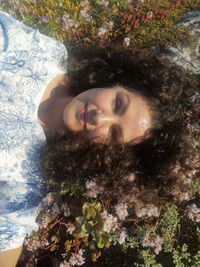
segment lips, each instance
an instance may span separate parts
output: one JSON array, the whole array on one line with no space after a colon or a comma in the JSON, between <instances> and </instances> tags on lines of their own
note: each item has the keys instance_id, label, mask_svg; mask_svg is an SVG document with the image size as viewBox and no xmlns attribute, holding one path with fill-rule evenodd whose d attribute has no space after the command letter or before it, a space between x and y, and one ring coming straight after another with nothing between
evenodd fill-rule
<instances>
[{"instance_id":1,"label":"lips","mask_svg":"<svg viewBox=\"0 0 200 267\"><path fill-rule=\"evenodd\" d=\"M83 126L83 127L86 131L87 119L86 120L87 109L87 103L84 107L84 109L80 111L80 114L79 118L80 116L80 121Z\"/></svg>"}]
</instances>

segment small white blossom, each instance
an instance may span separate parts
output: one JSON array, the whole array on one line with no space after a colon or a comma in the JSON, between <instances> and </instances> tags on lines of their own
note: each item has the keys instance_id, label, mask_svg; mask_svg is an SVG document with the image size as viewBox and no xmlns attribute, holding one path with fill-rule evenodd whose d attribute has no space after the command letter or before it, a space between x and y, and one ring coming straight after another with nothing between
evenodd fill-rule
<instances>
[{"instance_id":1,"label":"small white blossom","mask_svg":"<svg viewBox=\"0 0 200 267\"><path fill-rule=\"evenodd\" d=\"M179 195L179 200L182 201L186 201L190 199L190 197L188 193L189 192L181 192Z\"/></svg>"},{"instance_id":2,"label":"small white blossom","mask_svg":"<svg viewBox=\"0 0 200 267\"><path fill-rule=\"evenodd\" d=\"M188 212L188 218L194 222L200 222L200 208L197 207L196 204L191 204L193 205L189 205L187 206Z\"/></svg>"},{"instance_id":3,"label":"small white blossom","mask_svg":"<svg viewBox=\"0 0 200 267\"><path fill-rule=\"evenodd\" d=\"M104 35L108 32L108 29L103 27L100 27L98 31L98 36L100 37Z\"/></svg>"},{"instance_id":4,"label":"small white blossom","mask_svg":"<svg viewBox=\"0 0 200 267\"><path fill-rule=\"evenodd\" d=\"M52 216L51 218L50 214L46 214L46 215L42 220L42 227L46 228L51 221L52 221Z\"/></svg>"},{"instance_id":5,"label":"small white blossom","mask_svg":"<svg viewBox=\"0 0 200 267\"><path fill-rule=\"evenodd\" d=\"M85 184L87 191L87 193L86 193L88 197L92 198L96 198L98 194L103 193L101 192L105 189L101 186L97 185L95 181L94 180L90 180L85 182L87 183Z\"/></svg>"},{"instance_id":6,"label":"small white blossom","mask_svg":"<svg viewBox=\"0 0 200 267\"><path fill-rule=\"evenodd\" d=\"M114 23L111 21L110 21L106 23L107 28L110 30L112 30L113 26Z\"/></svg>"},{"instance_id":7,"label":"small white blossom","mask_svg":"<svg viewBox=\"0 0 200 267\"><path fill-rule=\"evenodd\" d=\"M49 192L43 200L42 200L44 204L45 205L49 206L53 203L54 199L54 196L52 192L50 192L50 194Z\"/></svg>"},{"instance_id":8,"label":"small white blossom","mask_svg":"<svg viewBox=\"0 0 200 267\"><path fill-rule=\"evenodd\" d=\"M164 241L163 242L163 238L162 238L158 235L154 238L153 239L150 235L150 233L147 233L143 238L142 242L142 246L145 247L152 247L154 250L156 254L160 254L159 253L162 249L162 245Z\"/></svg>"},{"instance_id":9,"label":"small white blossom","mask_svg":"<svg viewBox=\"0 0 200 267\"><path fill-rule=\"evenodd\" d=\"M80 2L80 6L83 8L88 8L89 10L90 4L88 0L85 0Z\"/></svg>"},{"instance_id":10,"label":"small white blossom","mask_svg":"<svg viewBox=\"0 0 200 267\"><path fill-rule=\"evenodd\" d=\"M78 253L76 254L73 253L70 258L69 261L69 263L73 266L77 266L75 265L79 266L83 265L85 262L85 258L83 256L84 251L83 249L79 249Z\"/></svg>"},{"instance_id":11,"label":"small white blossom","mask_svg":"<svg viewBox=\"0 0 200 267\"><path fill-rule=\"evenodd\" d=\"M85 20L90 22L92 20L92 16L87 13L89 12L85 9L84 9L80 11L80 15L84 18L85 18Z\"/></svg>"},{"instance_id":12,"label":"small white blossom","mask_svg":"<svg viewBox=\"0 0 200 267\"><path fill-rule=\"evenodd\" d=\"M119 203L115 206L115 210L117 215L121 221L124 221L127 216L128 216L128 212L127 210L128 208L126 203Z\"/></svg>"},{"instance_id":13,"label":"small white blossom","mask_svg":"<svg viewBox=\"0 0 200 267\"><path fill-rule=\"evenodd\" d=\"M86 1L81 1L80 5L82 9L80 11L80 16L81 16L86 20L90 22L92 20L92 16L90 15L89 14L91 8L90 4L88 0L84 0Z\"/></svg>"},{"instance_id":14,"label":"small white blossom","mask_svg":"<svg viewBox=\"0 0 200 267\"><path fill-rule=\"evenodd\" d=\"M125 243L126 240L128 236L126 231L127 230L123 229L120 234L119 238L118 239L118 243L121 244Z\"/></svg>"},{"instance_id":15,"label":"small white blossom","mask_svg":"<svg viewBox=\"0 0 200 267\"><path fill-rule=\"evenodd\" d=\"M149 217L158 217L160 213L159 212L158 208L156 206L152 205L148 206L150 207L146 207L139 210L136 210L136 216L139 218L146 216Z\"/></svg>"},{"instance_id":16,"label":"small white blossom","mask_svg":"<svg viewBox=\"0 0 200 267\"><path fill-rule=\"evenodd\" d=\"M63 29L76 28L78 27L78 23L77 23L72 19L71 19L69 14L65 13L64 14L62 18L62 25Z\"/></svg>"},{"instance_id":17,"label":"small white blossom","mask_svg":"<svg viewBox=\"0 0 200 267\"><path fill-rule=\"evenodd\" d=\"M147 17L148 19L152 19L153 17L153 11L148 11L147 13Z\"/></svg>"},{"instance_id":18,"label":"small white blossom","mask_svg":"<svg viewBox=\"0 0 200 267\"><path fill-rule=\"evenodd\" d=\"M98 32L98 36L100 37L104 35L108 32L112 30L113 26L113 22L111 21L107 22L103 25L103 26L99 28Z\"/></svg>"},{"instance_id":19,"label":"small white blossom","mask_svg":"<svg viewBox=\"0 0 200 267\"><path fill-rule=\"evenodd\" d=\"M123 41L124 46L128 47L130 44L130 39L131 38L127 37L125 38L124 39L124 43Z\"/></svg>"},{"instance_id":20,"label":"small white blossom","mask_svg":"<svg viewBox=\"0 0 200 267\"><path fill-rule=\"evenodd\" d=\"M109 215L107 211L104 211L101 213L102 217L102 218L104 222L104 226L103 228L106 233L111 233L109 232L114 231L118 228L119 224L118 226L118 222L117 218L110 214Z\"/></svg>"},{"instance_id":21,"label":"small white blossom","mask_svg":"<svg viewBox=\"0 0 200 267\"><path fill-rule=\"evenodd\" d=\"M75 228L75 225L69 222L67 225L67 232L72 235L75 230L76 226Z\"/></svg>"},{"instance_id":22,"label":"small white blossom","mask_svg":"<svg viewBox=\"0 0 200 267\"><path fill-rule=\"evenodd\" d=\"M67 203L63 204L62 203L61 209L64 213L65 218L66 217L69 217L71 214L70 209Z\"/></svg>"},{"instance_id":23,"label":"small white blossom","mask_svg":"<svg viewBox=\"0 0 200 267\"><path fill-rule=\"evenodd\" d=\"M101 0L101 2L100 0L98 4L101 6L107 7L109 5L109 1L105 0Z\"/></svg>"}]
</instances>

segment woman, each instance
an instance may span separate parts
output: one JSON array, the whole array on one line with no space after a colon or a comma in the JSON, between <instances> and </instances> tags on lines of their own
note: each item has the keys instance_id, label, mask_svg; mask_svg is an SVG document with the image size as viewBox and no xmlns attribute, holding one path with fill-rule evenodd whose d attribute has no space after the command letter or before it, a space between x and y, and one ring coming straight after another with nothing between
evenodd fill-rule
<instances>
[{"instance_id":1,"label":"woman","mask_svg":"<svg viewBox=\"0 0 200 267\"><path fill-rule=\"evenodd\" d=\"M78 94L80 90L80 83L84 88L103 87L108 86L117 81L122 85L126 84L127 88L142 89L143 95L150 103L152 114L152 126L148 132L148 138L143 137L142 142L131 140L121 143L117 132L109 137L115 142L107 143L101 135L93 136L102 142L97 146L93 143L86 142L83 136L67 134L49 144L43 160L43 164L48 182L48 186L53 188L58 201L56 206L59 211L55 214L50 208L51 204L45 206L44 218L39 218L43 227L36 237L32 239L28 245L29 249L34 251L34 245L37 250L39 261L37 266L44 266L43 256L48 256L48 266L50 266L51 258L55 257L64 263L59 266L71 266L74 259L73 252L77 249L65 241L77 239L76 216L80 216L82 205L84 201L88 202L97 200L102 203L103 209L108 207L109 214L116 215L116 210L112 209L118 203L126 203L129 209L129 218L123 225L129 233L135 230L137 223L142 226L144 221L137 218L136 213L140 219L142 206L148 204L160 207L163 202L168 201L185 202L189 200L188 189L191 180L199 179L195 172L199 165L198 154L194 147L193 137L199 137L199 121L198 88L199 84L192 83L189 76L181 69L167 61L163 61L146 51L142 54L117 47L97 48L90 49L86 47L72 50L69 57L71 91ZM122 266L126 266L126 255L117 256L123 252L114 250L110 263L110 251L102 250L103 256L96 265L90 261L90 253L94 252L98 242L91 229L89 237L85 243L80 237L79 247L81 254L75 253L80 260L79 265L84 264L83 257L85 258L85 266ZM96 125L99 113L95 112L88 115L86 107L86 125L90 127ZM104 105L107 99L102 99L98 94L102 92L95 92L95 99L91 91L92 102L100 100L97 107ZM118 95L118 88L114 88L114 96ZM109 91L102 94L113 93L113 86ZM46 217L53 220L49 225ZM79 97L84 101L84 93ZM131 249L129 257L134 257ZM89 102L86 93L86 106ZM192 21L196 17L191 13ZM155 218L158 213L155 208ZM115 227L114 220L111 227ZM82 255L82 249L86 251ZM42 244L37 241L43 240ZM192 88L197 90L196 94ZM70 212L64 208L69 208Z\"/></svg>"},{"instance_id":2,"label":"woman","mask_svg":"<svg viewBox=\"0 0 200 267\"><path fill-rule=\"evenodd\" d=\"M4 250L18 247L22 243L24 236L32 230L35 218L36 208L42 196L42 172L39 166L39 160L45 140L41 125L47 135L57 132L58 134L68 133L69 137L67 142L73 140L74 144L81 139L92 140L103 143L113 140L117 143L121 142L137 144L151 136L154 131L150 130L161 127L158 111L156 98L160 97L162 108L165 112L173 98L175 100L170 111L171 117L166 112L165 116L170 120L177 118L173 111L179 103L178 98L182 94L181 89L187 85L189 81L177 79L182 71L174 66L166 65L151 54L142 55L136 52L127 51L126 57L132 53L130 60L124 66L123 57L116 58L110 49L98 49L102 59L97 59L96 54L93 58L88 54L88 64L83 68L84 61L80 62L82 74L87 71L89 79L84 82L84 75L79 77L83 81L78 80L80 72L72 68L74 62L70 62L71 66L70 83L66 74L66 67L61 64L67 60L67 52L61 44L30 29L6 14L1 13L2 33L8 41L8 45L4 45L3 50L5 50L1 55L1 71L2 101L1 110L2 132L1 155L3 159L1 166L1 222L2 236L1 249ZM95 78L90 71L95 66L99 75ZM93 90L78 94L80 83L83 90L94 88ZM110 69L102 80L101 72ZM170 98L166 94L166 87L170 92ZM79 134L78 139L74 136L74 132ZM102 105L105 96L107 101ZM122 85L115 85L119 81ZM144 91L139 93L136 89ZM78 51L75 56L79 56ZM120 63L124 69L120 68ZM133 92L130 88L135 88ZM76 168L72 168L74 173Z\"/></svg>"},{"instance_id":3,"label":"woman","mask_svg":"<svg viewBox=\"0 0 200 267\"><path fill-rule=\"evenodd\" d=\"M147 132L151 125L151 105L143 95L129 92L121 86L117 86L115 91L112 83L112 90L108 92L106 87L104 91L108 100L107 114L102 114L102 110L96 108L99 104L88 100L97 96L100 102L101 96L95 93L101 90L88 92L76 97L70 97L68 90L68 78L66 70L67 51L61 43L45 36L21 23L2 11L0 15L1 27L0 81L1 91L1 105L0 109L1 129L0 146L1 150L0 177L1 181L0 192L1 204L0 209L1 219L0 233L1 237L0 248L2 252L20 247L24 238L35 226L36 211L41 199L45 193L42 170L39 164L46 138L44 131L48 136L55 132L62 134L66 131L72 136L70 131L79 132L84 138L104 141L116 137L116 131L122 128L124 141L131 141L138 142L144 137L148 136ZM130 110L131 113L137 112L133 119L136 124L133 136L127 127L131 118L125 109L134 98L138 104L136 109ZM120 118L120 125L116 122L110 121L113 110L116 110L115 119ZM100 125L102 119L103 125L100 132L96 132L96 124ZM119 110L124 113L125 123L118 114ZM3 260L3 252L0 259Z\"/></svg>"}]
</instances>

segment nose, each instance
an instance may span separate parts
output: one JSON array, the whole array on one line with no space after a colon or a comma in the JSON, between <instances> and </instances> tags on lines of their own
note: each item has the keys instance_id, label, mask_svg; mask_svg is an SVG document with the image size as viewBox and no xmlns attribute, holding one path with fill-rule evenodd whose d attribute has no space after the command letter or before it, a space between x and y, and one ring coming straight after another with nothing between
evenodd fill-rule
<instances>
[{"instance_id":1,"label":"nose","mask_svg":"<svg viewBox=\"0 0 200 267\"><path fill-rule=\"evenodd\" d=\"M115 116L112 114L110 114L97 110L95 118L95 125L98 127L102 126L106 124L110 124L114 123L115 119Z\"/></svg>"},{"instance_id":2,"label":"nose","mask_svg":"<svg viewBox=\"0 0 200 267\"><path fill-rule=\"evenodd\" d=\"M87 119L88 123L96 127L99 127L108 123L114 123L115 119L115 118L114 114L110 114L102 111L103 110L97 109L95 110L90 110L88 113Z\"/></svg>"}]
</instances>

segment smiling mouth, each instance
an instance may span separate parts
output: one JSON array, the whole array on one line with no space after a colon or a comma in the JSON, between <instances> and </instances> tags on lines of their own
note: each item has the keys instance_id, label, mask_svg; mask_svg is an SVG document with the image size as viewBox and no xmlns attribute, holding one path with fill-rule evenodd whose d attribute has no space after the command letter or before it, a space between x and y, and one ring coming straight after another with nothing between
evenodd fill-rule
<instances>
[{"instance_id":1,"label":"smiling mouth","mask_svg":"<svg viewBox=\"0 0 200 267\"><path fill-rule=\"evenodd\" d=\"M87 129L86 125L87 127L86 113L87 115L87 105L88 107L87 103L84 108L80 113L80 121L83 126L83 127L85 131Z\"/></svg>"}]
</instances>

